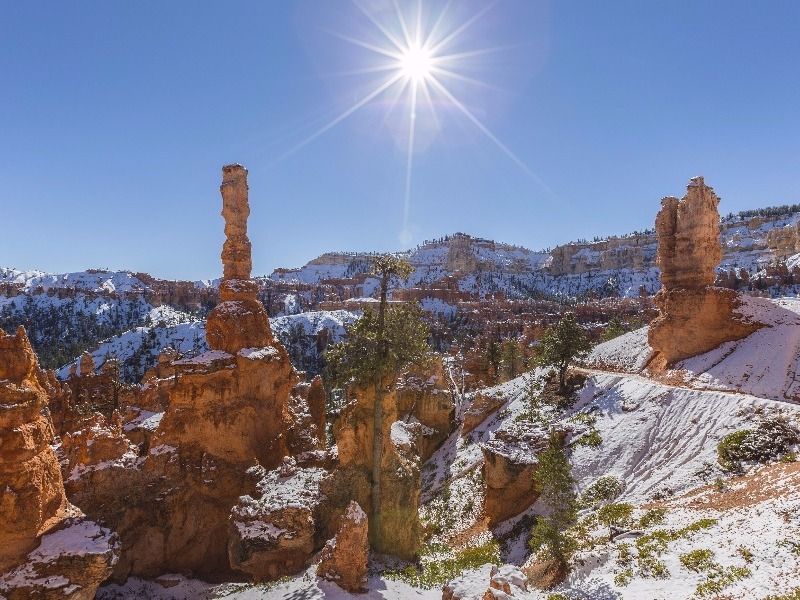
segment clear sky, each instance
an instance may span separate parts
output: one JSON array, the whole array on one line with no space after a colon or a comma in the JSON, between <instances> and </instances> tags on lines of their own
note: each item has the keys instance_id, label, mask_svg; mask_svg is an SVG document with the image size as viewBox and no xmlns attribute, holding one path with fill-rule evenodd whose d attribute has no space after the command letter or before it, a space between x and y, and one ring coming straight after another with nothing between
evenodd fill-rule
<instances>
[{"instance_id":1,"label":"clear sky","mask_svg":"<svg viewBox=\"0 0 800 600\"><path fill-rule=\"evenodd\" d=\"M689 177L702 174L722 198L721 213L768 205L800 202L800 3L795 0L616 1L458 0L451 2L421 1L420 50L416 44L417 0L398 0L402 23L390 0L312 0L71 2L2 2L0 14L0 262L2 266L60 272L90 268L133 269L168 278L200 279L219 276L223 224L219 191L222 165L238 161L249 169L254 275L303 264L323 252L341 250L398 250L456 231L539 249L578 239L651 228L662 196L683 195ZM418 92L413 129L410 125L413 89Z\"/></svg>"}]
</instances>

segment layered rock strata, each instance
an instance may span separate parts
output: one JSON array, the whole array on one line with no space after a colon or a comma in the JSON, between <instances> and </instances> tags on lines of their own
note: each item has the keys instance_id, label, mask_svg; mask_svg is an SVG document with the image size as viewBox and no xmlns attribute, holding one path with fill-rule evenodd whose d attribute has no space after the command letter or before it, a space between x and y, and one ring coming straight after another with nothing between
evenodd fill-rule
<instances>
[{"instance_id":1,"label":"layered rock strata","mask_svg":"<svg viewBox=\"0 0 800 600\"><path fill-rule=\"evenodd\" d=\"M714 269L720 262L722 255L719 239L719 199L710 187L706 186L702 177L695 177L689 183L686 196L682 200L672 197L664 198L655 223L658 242L658 263L661 269L662 288L654 298L661 314L649 325L649 342L655 352L648 368L661 370L683 359L711 350L724 342L741 339L756 330L760 325L745 321L736 311L738 305L737 294L732 290L712 287L715 277Z\"/></svg>"},{"instance_id":2,"label":"layered rock strata","mask_svg":"<svg viewBox=\"0 0 800 600\"><path fill-rule=\"evenodd\" d=\"M91 598L99 584L109 576L115 556L110 533L85 520L80 512L67 501L58 459L49 444L53 438L53 425L44 411L47 404L47 395L37 379L38 364L24 329L20 326L15 335L7 335L0 329L0 524L0 594L11 598ZM90 530L97 535L97 542L85 536ZM56 543L63 538L71 540L69 544Z\"/></svg>"}]
</instances>

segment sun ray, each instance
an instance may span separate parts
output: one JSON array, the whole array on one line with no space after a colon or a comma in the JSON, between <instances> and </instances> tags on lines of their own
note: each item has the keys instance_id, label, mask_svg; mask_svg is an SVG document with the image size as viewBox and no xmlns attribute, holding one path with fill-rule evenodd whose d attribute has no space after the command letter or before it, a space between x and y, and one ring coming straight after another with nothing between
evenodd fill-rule
<instances>
[{"instance_id":1,"label":"sun ray","mask_svg":"<svg viewBox=\"0 0 800 600\"><path fill-rule=\"evenodd\" d=\"M394 46L398 51L402 52L404 47L402 43L387 29L368 11L356 0L353 0L355 4L359 9Z\"/></svg>"},{"instance_id":2,"label":"sun ray","mask_svg":"<svg viewBox=\"0 0 800 600\"><path fill-rule=\"evenodd\" d=\"M465 106L456 97L451 94L447 88L434 78L431 78L431 83L483 133L508 157L539 184L543 188L553 195L557 197L552 189L501 141Z\"/></svg>"},{"instance_id":3,"label":"sun ray","mask_svg":"<svg viewBox=\"0 0 800 600\"><path fill-rule=\"evenodd\" d=\"M452 4L453 0L449 0L442 9L433 25L426 36L425 45L431 48L435 45L435 41L438 30L442 25L449 10Z\"/></svg>"},{"instance_id":4,"label":"sun ray","mask_svg":"<svg viewBox=\"0 0 800 600\"><path fill-rule=\"evenodd\" d=\"M497 4L498 0L494 0L452 32L430 49L431 53L435 55L445 46L460 35L477 21L481 17L490 10Z\"/></svg>"},{"instance_id":5,"label":"sun ray","mask_svg":"<svg viewBox=\"0 0 800 600\"><path fill-rule=\"evenodd\" d=\"M382 55L395 59L400 59L402 56L402 52L393 52L382 47L348 36L331 31L331 35Z\"/></svg>"},{"instance_id":6,"label":"sun ray","mask_svg":"<svg viewBox=\"0 0 800 600\"><path fill-rule=\"evenodd\" d=\"M404 17L397 1L398 0L394 0L394 6L397 17L402 30L405 41L405 47L407 48L412 46L413 42L411 39L409 31Z\"/></svg>"},{"instance_id":7,"label":"sun ray","mask_svg":"<svg viewBox=\"0 0 800 600\"><path fill-rule=\"evenodd\" d=\"M370 93L310 136L279 157L275 162L279 162L307 145L367 104L386 90L402 79L402 74L396 74Z\"/></svg>"},{"instance_id":8,"label":"sun ray","mask_svg":"<svg viewBox=\"0 0 800 600\"><path fill-rule=\"evenodd\" d=\"M403 232L408 232L409 224L410 208L412 173L415 135L417 118L416 111L417 106L418 84L418 80L412 80L411 83L412 88L410 97L411 101L409 120L409 131L407 155L403 219Z\"/></svg>"}]
</instances>

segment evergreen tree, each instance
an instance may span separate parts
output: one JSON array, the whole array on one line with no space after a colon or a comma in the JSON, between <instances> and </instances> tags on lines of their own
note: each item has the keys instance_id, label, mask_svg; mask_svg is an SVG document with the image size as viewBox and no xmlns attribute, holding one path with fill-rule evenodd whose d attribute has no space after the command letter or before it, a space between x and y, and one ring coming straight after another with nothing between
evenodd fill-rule
<instances>
[{"instance_id":1,"label":"evergreen tree","mask_svg":"<svg viewBox=\"0 0 800 600\"><path fill-rule=\"evenodd\" d=\"M566 372L570 365L577 359L585 355L591 346L584 330L578 323L573 313L566 313L556 325L548 328L536 346L538 362L540 366L551 366L557 368L559 379L559 389L563 392L566 386Z\"/></svg>"},{"instance_id":2,"label":"evergreen tree","mask_svg":"<svg viewBox=\"0 0 800 600\"><path fill-rule=\"evenodd\" d=\"M539 465L533 476L536 484L541 493L540 498L550 509L550 515L538 517L529 542L532 551L544 550L547 554L564 565L576 548L577 543L566 531L577 522L577 497L574 491L575 481L571 475L571 466L558 435L555 431L551 430L547 450L539 456Z\"/></svg>"},{"instance_id":3,"label":"evergreen tree","mask_svg":"<svg viewBox=\"0 0 800 600\"><path fill-rule=\"evenodd\" d=\"M369 522L373 547L382 548L381 540L376 537L381 530L380 522L381 464L383 443L382 426L384 406L385 385L397 377L404 368L423 362L428 353L429 329L422 319L421 310L416 306L404 304L396 307L387 308L388 287L393 278L406 279L413 270L407 261L389 255L374 258L372 273L380 277L380 301L377 315L369 310L347 330L347 340L330 347L326 354L329 372L335 386L339 387L352 383L358 387L373 386L375 398L373 433L372 512Z\"/></svg>"},{"instance_id":4,"label":"evergreen tree","mask_svg":"<svg viewBox=\"0 0 800 600\"><path fill-rule=\"evenodd\" d=\"M614 316L608 323L601 336L602 341L608 341L626 333L626 329L622 320L618 316Z\"/></svg>"}]
</instances>

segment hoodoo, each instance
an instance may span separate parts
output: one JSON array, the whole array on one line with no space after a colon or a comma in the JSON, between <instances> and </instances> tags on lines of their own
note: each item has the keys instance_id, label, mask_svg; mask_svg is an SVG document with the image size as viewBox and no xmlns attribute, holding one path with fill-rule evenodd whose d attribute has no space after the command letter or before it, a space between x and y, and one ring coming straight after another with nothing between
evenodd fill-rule
<instances>
[{"instance_id":1,"label":"hoodoo","mask_svg":"<svg viewBox=\"0 0 800 600\"><path fill-rule=\"evenodd\" d=\"M270 345L274 342L267 313L262 304L256 297L257 285L251 279L252 258L250 241L247 235L247 222L250 212L248 197L247 171L243 166L236 164L223 167L223 181L220 187L223 200L222 216L225 220L226 239L222 248L223 278L220 284L220 302L210 314L207 321L206 334L208 345L213 349L235 354L244 348L262 347Z\"/></svg>"},{"instance_id":2,"label":"hoodoo","mask_svg":"<svg viewBox=\"0 0 800 600\"><path fill-rule=\"evenodd\" d=\"M737 294L732 290L713 287L715 269L722 257L719 235L719 199L702 177L691 178L685 198L665 197L655 223L658 241L657 260L660 267L662 287L654 299L661 313L650 325L649 342L655 352L649 367L660 371L680 360L709 351L724 342L741 339L758 329L759 325L746 322L734 312L738 305Z\"/></svg>"}]
</instances>

